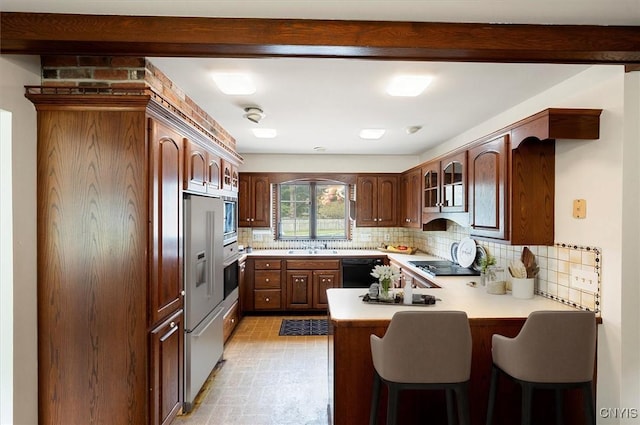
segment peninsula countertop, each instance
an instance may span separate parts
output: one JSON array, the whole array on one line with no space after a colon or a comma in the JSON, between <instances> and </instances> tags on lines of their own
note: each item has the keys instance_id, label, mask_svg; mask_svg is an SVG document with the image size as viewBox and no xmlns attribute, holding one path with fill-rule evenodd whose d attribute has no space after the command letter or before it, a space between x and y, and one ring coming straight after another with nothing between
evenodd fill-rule
<instances>
[{"instance_id":1,"label":"peninsula countertop","mask_svg":"<svg viewBox=\"0 0 640 425\"><path fill-rule=\"evenodd\" d=\"M414 293L429 294L437 298L436 304L427 306L396 304L391 305L366 303L362 301L362 297L368 290L360 288L335 288L327 290L330 314L332 321L355 321L390 320L395 312L405 310L456 310L465 311L470 319L507 318L525 318L532 312L538 310L575 310L575 308L547 298L537 295L530 299L521 299L515 298L508 293L504 295L496 295L488 294L485 287L480 286L472 287L467 285L469 277L451 277L437 279L436 283L442 287L438 288L414 288Z\"/></svg>"}]
</instances>

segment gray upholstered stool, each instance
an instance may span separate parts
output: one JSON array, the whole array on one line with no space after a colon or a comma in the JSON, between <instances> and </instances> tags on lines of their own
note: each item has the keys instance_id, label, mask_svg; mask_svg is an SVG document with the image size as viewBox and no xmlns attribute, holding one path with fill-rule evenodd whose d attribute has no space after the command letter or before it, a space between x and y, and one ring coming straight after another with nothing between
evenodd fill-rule
<instances>
[{"instance_id":1,"label":"gray upholstered stool","mask_svg":"<svg viewBox=\"0 0 640 425\"><path fill-rule=\"evenodd\" d=\"M562 390L570 388L583 388L585 415L589 424L595 424L595 413L592 390L596 343L596 321L594 312L582 311L537 311L530 314L518 335L514 338L508 338L501 335L492 335L492 353L493 363L487 419L487 425L492 424L499 372L503 372L521 385L522 391L522 402L521 425L531 424L531 404L533 390L537 388L555 389L556 411L556 423L562 423Z\"/></svg>"},{"instance_id":2,"label":"gray upholstered stool","mask_svg":"<svg viewBox=\"0 0 640 425\"><path fill-rule=\"evenodd\" d=\"M394 425L396 421L399 391L406 389L442 389L446 390L447 410L449 424L453 424L453 396L456 395L460 424L469 424L468 383L470 376L472 344L469 322L465 312L455 311L401 311L394 315L383 338L371 335L371 347L374 370L374 381L370 417L370 424L377 423L377 412L381 385L382 381L388 386L388 396L387 425Z\"/></svg>"}]
</instances>

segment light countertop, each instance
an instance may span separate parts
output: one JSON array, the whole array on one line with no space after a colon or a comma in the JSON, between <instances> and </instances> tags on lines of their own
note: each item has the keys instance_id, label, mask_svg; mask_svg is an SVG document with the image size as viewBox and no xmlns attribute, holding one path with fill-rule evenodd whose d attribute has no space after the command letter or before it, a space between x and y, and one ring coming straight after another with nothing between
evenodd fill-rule
<instances>
[{"instance_id":1,"label":"light countertop","mask_svg":"<svg viewBox=\"0 0 640 425\"><path fill-rule=\"evenodd\" d=\"M291 257L335 257L339 258L344 257L382 256L386 256L388 253L373 249L321 249L313 250L299 248L301 249L255 249L249 253L245 252L247 256L255 256L259 257L266 256Z\"/></svg>"},{"instance_id":2,"label":"light countertop","mask_svg":"<svg viewBox=\"0 0 640 425\"><path fill-rule=\"evenodd\" d=\"M364 303L361 296L367 293L367 289L359 288L332 288L327 291L329 308L332 320L339 321L378 320L390 320L396 311L407 310L458 310L465 311L470 319L479 318L525 318L532 312L538 310L576 310L574 308L541 296L535 296L531 299L522 299L514 298L510 294L500 295L487 294L485 287L480 286L472 287L466 285L470 278L452 277L439 279L440 288L414 288L413 293L430 294L439 299L433 306L413 306L398 304L391 305L371 304Z\"/></svg>"},{"instance_id":3,"label":"light countertop","mask_svg":"<svg viewBox=\"0 0 640 425\"><path fill-rule=\"evenodd\" d=\"M369 320L390 320L396 311L409 309L418 310L461 310L467 312L468 318L525 318L532 312L538 310L575 310L575 308L547 298L537 295L530 299L516 299L509 293L502 295L494 295L486 293L486 287L480 286L480 276L449 277L451 276L434 277L427 275L421 270L413 266L408 262L435 259L440 258L419 252L413 255L361 249L339 250L327 249L312 253L302 249L267 249L254 251L245 255L250 256L311 257L309 258L380 256L385 256L400 264L402 268L407 268L440 286L440 288L414 288L414 293L431 294L439 299L434 306L416 306L365 304L360 297L368 292L366 288L334 288L327 291L331 318L338 321ZM472 280L478 283L475 287L466 285Z\"/></svg>"}]
</instances>

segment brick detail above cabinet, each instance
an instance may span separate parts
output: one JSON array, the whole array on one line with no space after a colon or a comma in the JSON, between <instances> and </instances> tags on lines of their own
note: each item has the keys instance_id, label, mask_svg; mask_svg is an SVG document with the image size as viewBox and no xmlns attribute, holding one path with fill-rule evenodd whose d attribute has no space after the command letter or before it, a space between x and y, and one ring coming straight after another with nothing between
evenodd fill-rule
<instances>
[{"instance_id":1,"label":"brick detail above cabinet","mask_svg":"<svg viewBox=\"0 0 640 425\"><path fill-rule=\"evenodd\" d=\"M102 89L108 88L115 91L119 90L151 88L183 114L185 118L189 119L208 132L226 148L241 163L241 158L235 154L236 148L236 141L218 122L201 108L147 58L134 56L129 57L113 56L54 56L46 55L41 57L42 75L42 85L48 87L72 87Z\"/></svg>"}]
</instances>

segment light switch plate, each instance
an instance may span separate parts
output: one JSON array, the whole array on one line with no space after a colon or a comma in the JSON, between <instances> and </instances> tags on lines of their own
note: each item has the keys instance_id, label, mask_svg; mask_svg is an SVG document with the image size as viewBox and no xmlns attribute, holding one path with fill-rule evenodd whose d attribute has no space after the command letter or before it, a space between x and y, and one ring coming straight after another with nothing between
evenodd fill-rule
<instances>
[{"instance_id":1,"label":"light switch plate","mask_svg":"<svg viewBox=\"0 0 640 425\"><path fill-rule=\"evenodd\" d=\"M598 288L598 274L594 271L588 271L577 268L572 268L570 276L570 285L572 288L593 293L596 293Z\"/></svg>"},{"instance_id":2,"label":"light switch plate","mask_svg":"<svg viewBox=\"0 0 640 425\"><path fill-rule=\"evenodd\" d=\"M573 202L573 217L583 219L581 218L586 218L586 200L584 199L575 199Z\"/></svg>"}]
</instances>

